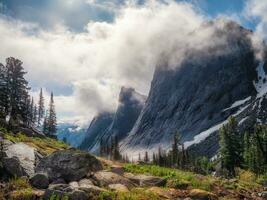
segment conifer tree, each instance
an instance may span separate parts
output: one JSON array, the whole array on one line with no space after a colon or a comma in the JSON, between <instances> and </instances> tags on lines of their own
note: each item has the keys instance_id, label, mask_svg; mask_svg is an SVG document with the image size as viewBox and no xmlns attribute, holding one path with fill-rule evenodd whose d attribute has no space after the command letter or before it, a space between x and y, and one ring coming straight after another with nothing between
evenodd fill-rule
<instances>
[{"instance_id":1,"label":"conifer tree","mask_svg":"<svg viewBox=\"0 0 267 200\"><path fill-rule=\"evenodd\" d=\"M146 150L144 158L144 162L147 163L149 162L149 158L148 153Z\"/></svg>"},{"instance_id":2,"label":"conifer tree","mask_svg":"<svg viewBox=\"0 0 267 200\"><path fill-rule=\"evenodd\" d=\"M40 128L41 127L43 118L44 118L45 113L45 109L44 102L43 91L41 87L39 95L38 107L38 111L37 126Z\"/></svg>"},{"instance_id":3,"label":"conifer tree","mask_svg":"<svg viewBox=\"0 0 267 200\"><path fill-rule=\"evenodd\" d=\"M53 92L51 94L49 106L49 113L47 121L47 129L48 133L47 131L48 136L55 136L57 130L56 125L57 127L57 121L55 107L54 101Z\"/></svg>"},{"instance_id":4,"label":"conifer tree","mask_svg":"<svg viewBox=\"0 0 267 200\"><path fill-rule=\"evenodd\" d=\"M237 122L234 117L230 117L228 121L228 124L224 125L220 130L220 152L223 168L227 169L229 177L234 177L235 175L235 167L237 167L241 166L242 162L242 144L241 135L238 130L238 126Z\"/></svg>"}]
</instances>

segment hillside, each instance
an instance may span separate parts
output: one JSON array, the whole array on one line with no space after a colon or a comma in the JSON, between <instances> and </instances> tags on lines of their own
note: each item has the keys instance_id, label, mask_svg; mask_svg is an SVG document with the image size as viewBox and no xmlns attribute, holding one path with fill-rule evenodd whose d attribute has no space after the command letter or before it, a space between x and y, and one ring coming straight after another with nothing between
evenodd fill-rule
<instances>
[{"instance_id":1,"label":"hillside","mask_svg":"<svg viewBox=\"0 0 267 200\"><path fill-rule=\"evenodd\" d=\"M238 178L229 180L210 176L206 176L180 170L161 167L149 164L130 164L106 160L102 158L96 158L88 153L80 151L75 149L71 149L66 145L53 139L46 138L30 137L23 134L13 134L1 128L1 170L0 199L29 200L35 199L84 200L92 199L101 200L124 200L129 199L133 200L170 199L234 199L255 199L262 200L266 198L266 193L261 185L264 177L256 177L253 173L246 171L240 171Z\"/></svg>"}]
</instances>

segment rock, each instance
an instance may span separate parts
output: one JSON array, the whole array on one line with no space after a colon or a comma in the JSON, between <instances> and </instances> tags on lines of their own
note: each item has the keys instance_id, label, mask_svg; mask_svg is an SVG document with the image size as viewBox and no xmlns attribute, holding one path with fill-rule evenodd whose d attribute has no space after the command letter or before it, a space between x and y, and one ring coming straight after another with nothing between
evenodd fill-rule
<instances>
[{"instance_id":1,"label":"rock","mask_svg":"<svg viewBox=\"0 0 267 200\"><path fill-rule=\"evenodd\" d=\"M169 179L166 184L166 186L170 188L181 189L185 190L186 189L190 186L190 182L188 181L186 181L182 180L184 181L173 179Z\"/></svg>"},{"instance_id":2,"label":"rock","mask_svg":"<svg viewBox=\"0 0 267 200\"><path fill-rule=\"evenodd\" d=\"M158 187L152 187L147 190L147 191L157 195L161 198L159 199L173 199L173 195L168 190Z\"/></svg>"},{"instance_id":3,"label":"rock","mask_svg":"<svg viewBox=\"0 0 267 200\"><path fill-rule=\"evenodd\" d=\"M70 186L66 184L59 184L55 185L50 185L48 189L47 188L44 195L44 199L48 200L51 199L52 196L56 198L57 199L63 199L64 197L68 197L69 200L87 200L89 199L89 195L85 192L81 190L77 189L74 189Z\"/></svg>"},{"instance_id":4,"label":"rock","mask_svg":"<svg viewBox=\"0 0 267 200\"><path fill-rule=\"evenodd\" d=\"M122 166L118 166L115 165L111 166L111 170L110 171L119 175L123 175L124 171L123 167Z\"/></svg>"},{"instance_id":5,"label":"rock","mask_svg":"<svg viewBox=\"0 0 267 200\"><path fill-rule=\"evenodd\" d=\"M195 200L216 200L219 198L216 195L210 192L204 190L198 189L193 189L189 191L189 197L190 197Z\"/></svg>"},{"instance_id":6,"label":"rock","mask_svg":"<svg viewBox=\"0 0 267 200\"><path fill-rule=\"evenodd\" d=\"M109 187L108 188L114 191L119 192L129 192L129 190L125 185L119 184L111 184L107 186Z\"/></svg>"},{"instance_id":7,"label":"rock","mask_svg":"<svg viewBox=\"0 0 267 200\"><path fill-rule=\"evenodd\" d=\"M124 176L136 184L142 187L147 186L163 186L165 185L167 180L164 178L157 177L153 176L143 175L144 174L139 175L135 175L130 173L125 173Z\"/></svg>"},{"instance_id":8,"label":"rock","mask_svg":"<svg viewBox=\"0 0 267 200\"><path fill-rule=\"evenodd\" d=\"M94 185L90 179L83 179L78 182L79 186L80 187L84 187L85 188L89 186L89 187L93 185Z\"/></svg>"},{"instance_id":9,"label":"rock","mask_svg":"<svg viewBox=\"0 0 267 200\"><path fill-rule=\"evenodd\" d=\"M61 184L66 184L66 181L64 179L60 178L59 179L52 181L51 185L52 183L52 185Z\"/></svg>"},{"instance_id":10,"label":"rock","mask_svg":"<svg viewBox=\"0 0 267 200\"><path fill-rule=\"evenodd\" d=\"M107 186L111 184L117 184L119 183L124 185L130 189L131 188L135 186L135 184L133 182L126 178L112 172L106 171L98 171L93 175L93 179L97 182L100 187Z\"/></svg>"},{"instance_id":11,"label":"rock","mask_svg":"<svg viewBox=\"0 0 267 200\"><path fill-rule=\"evenodd\" d=\"M79 188L79 186L78 182L74 181L69 183L70 187L75 188L73 189L78 188Z\"/></svg>"},{"instance_id":12,"label":"rock","mask_svg":"<svg viewBox=\"0 0 267 200\"><path fill-rule=\"evenodd\" d=\"M21 177L21 176L25 176L29 177L33 175L34 175L35 161L35 149L29 146L24 143L15 143L17 144L12 144L6 147L6 150L4 150L5 157L3 159L3 165L7 172L14 176Z\"/></svg>"},{"instance_id":13,"label":"rock","mask_svg":"<svg viewBox=\"0 0 267 200\"><path fill-rule=\"evenodd\" d=\"M97 196L101 193L103 192L107 192L107 190L93 185L88 185L85 187L79 187L79 190L81 190L85 192L91 197Z\"/></svg>"},{"instance_id":14,"label":"rock","mask_svg":"<svg viewBox=\"0 0 267 200\"><path fill-rule=\"evenodd\" d=\"M48 188L49 184L49 182L48 175L45 173L36 173L38 174L34 174L30 179L30 184L34 187L40 189L44 189Z\"/></svg>"},{"instance_id":15,"label":"rock","mask_svg":"<svg viewBox=\"0 0 267 200\"><path fill-rule=\"evenodd\" d=\"M47 157L43 158L37 166L36 168L36 172L47 172L50 181L54 181L58 179L64 179L66 182L77 181L85 177L88 173L97 171L102 169L102 165L100 161L95 158L95 157L88 153L75 150L62 150L53 153Z\"/></svg>"},{"instance_id":16,"label":"rock","mask_svg":"<svg viewBox=\"0 0 267 200\"><path fill-rule=\"evenodd\" d=\"M263 198L263 199L267 199L267 191L264 191L260 193L259 196Z\"/></svg>"}]
</instances>

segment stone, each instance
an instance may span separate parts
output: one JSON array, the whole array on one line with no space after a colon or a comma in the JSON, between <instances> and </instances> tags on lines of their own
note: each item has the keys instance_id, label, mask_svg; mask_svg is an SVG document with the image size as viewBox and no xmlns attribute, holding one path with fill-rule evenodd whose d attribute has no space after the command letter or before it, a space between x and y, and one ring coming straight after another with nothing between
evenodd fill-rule
<instances>
[{"instance_id":1,"label":"stone","mask_svg":"<svg viewBox=\"0 0 267 200\"><path fill-rule=\"evenodd\" d=\"M44 189L48 188L49 184L49 182L48 175L45 173L37 173L33 175L30 179L30 184L34 187L40 189Z\"/></svg>"},{"instance_id":2,"label":"stone","mask_svg":"<svg viewBox=\"0 0 267 200\"><path fill-rule=\"evenodd\" d=\"M70 186L75 189L75 188L79 188L79 186L78 182L74 181L73 181L69 183Z\"/></svg>"},{"instance_id":3,"label":"stone","mask_svg":"<svg viewBox=\"0 0 267 200\"><path fill-rule=\"evenodd\" d=\"M119 184L111 184L107 186L109 187L108 188L114 191L119 192L129 192L129 190L125 185Z\"/></svg>"},{"instance_id":4,"label":"stone","mask_svg":"<svg viewBox=\"0 0 267 200\"><path fill-rule=\"evenodd\" d=\"M95 173L92 178L97 182L100 187L105 187L111 184L117 184L119 183L124 185L129 189L135 186L135 184L133 182L126 178L115 173L107 171L99 171Z\"/></svg>"},{"instance_id":5,"label":"stone","mask_svg":"<svg viewBox=\"0 0 267 200\"><path fill-rule=\"evenodd\" d=\"M152 193L155 194L161 198L159 199L173 199L173 197L171 193L172 192L170 192L166 189L165 189L158 187L152 187L147 190L147 191Z\"/></svg>"},{"instance_id":6,"label":"stone","mask_svg":"<svg viewBox=\"0 0 267 200\"><path fill-rule=\"evenodd\" d=\"M216 200L219 198L216 195L210 192L204 190L198 189L193 189L189 191L189 197L193 199L194 200Z\"/></svg>"},{"instance_id":7,"label":"stone","mask_svg":"<svg viewBox=\"0 0 267 200\"><path fill-rule=\"evenodd\" d=\"M3 165L6 171L12 175L18 177L25 176L29 177L33 175L34 175L35 161L35 149L24 143L15 143L17 144L12 144L6 147L6 151L5 149L4 152Z\"/></svg>"},{"instance_id":8,"label":"stone","mask_svg":"<svg viewBox=\"0 0 267 200\"><path fill-rule=\"evenodd\" d=\"M66 182L77 181L85 177L89 173L97 171L102 169L102 165L100 161L90 154L86 152L82 152L77 150L61 150L55 152L48 156L42 159L36 168L36 172L46 172L48 175L49 179L51 182L59 179L64 179Z\"/></svg>"},{"instance_id":9,"label":"stone","mask_svg":"<svg viewBox=\"0 0 267 200\"><path fill-rule=\"evenodd\" d=\"M167 181L165 178L163 178L152 176L145 175L143 174L139 175L135 175L131 173L124 173L124 177L128 178L130 180L136 184L142 187L147 186L165 186L165 185Z\"/></svg>"},{"instance_id":10,"label":"stone","mask_svg":"<svg viewBox=\"0 0 267 200\"><path fill-rule=\"evenodd\" d=\"M82 179L78 182L79 186L79 187L83 187L86 188L86 187L94 185L92 181L89 179Z\"/></svg>"}]
</instances>

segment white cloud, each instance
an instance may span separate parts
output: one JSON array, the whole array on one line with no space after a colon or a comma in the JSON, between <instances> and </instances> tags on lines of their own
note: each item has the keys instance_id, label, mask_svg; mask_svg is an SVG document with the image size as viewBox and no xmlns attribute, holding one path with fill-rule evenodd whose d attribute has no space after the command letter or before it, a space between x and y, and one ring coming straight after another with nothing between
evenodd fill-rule
<instances>
[{"instance_id":1,"label":"white cloud","mask_svg":"<svg viewBox=\"0 0 267 200\"><path fill-rule=\"evenodd\" d=\"M89 22L84 32L80 33L70 32L66 27L59 25L52 31L44 31L36 25L0 18L0 61L9 56L17 57L22 60L27 71L29 80L40 86L50 87L54 85L73 86L74 91L72 96L56 96L55 101L60 116L78 118L90 118L97 112L105 110L115 110L119 91L121 86L131 86L143 93L148 93L155 66L161 63L168 63L168 67L175 67L181 62L189 49L201 49L215 45L219 42L223 42L224 38L213 38L213 28L209 26L202 26L206 17L197 12L191 4L185 3L175 3L171 0L164 4L149 0L144 6L129 4L118 11L113 23L101 22Z\"/></svg>"},{"instance_id":2,"label":"white cloud","mask_svg":"<svg viewBox=\"0 0 267 200\"><path fill-rule=\"evenodd\" d=\"M267 1L259 0L248 0L245 7L244 12L245 17L256 24L256 28L254 36L252 39L256 51L256 55L260 58L262 58L263 50L264 50L263 43L263 39L267 40Z\"/></svg>"}]
</instances>

